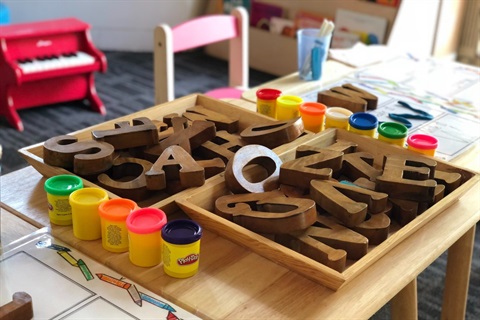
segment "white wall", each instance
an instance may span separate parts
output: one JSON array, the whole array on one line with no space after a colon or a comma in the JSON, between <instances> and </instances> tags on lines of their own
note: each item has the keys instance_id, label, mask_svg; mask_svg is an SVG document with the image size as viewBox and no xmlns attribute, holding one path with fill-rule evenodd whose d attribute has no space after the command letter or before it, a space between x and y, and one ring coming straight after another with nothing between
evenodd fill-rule
<instances>
[{"instance_id":1,"label":"white wall","mask_svg":"<svg viewBox=\"0 0 480 320\"><path fill-rule=\"evenodd\" d=\"M153 51L153 31L156 24L166 23L172 26L196 16L204 14L207 6L207 0L70 0L1 0L9 8L11 23L20 23L70 17L75 17L90 24L93 42L100 50L145 51Z\"/></svg>"}]
</instances>

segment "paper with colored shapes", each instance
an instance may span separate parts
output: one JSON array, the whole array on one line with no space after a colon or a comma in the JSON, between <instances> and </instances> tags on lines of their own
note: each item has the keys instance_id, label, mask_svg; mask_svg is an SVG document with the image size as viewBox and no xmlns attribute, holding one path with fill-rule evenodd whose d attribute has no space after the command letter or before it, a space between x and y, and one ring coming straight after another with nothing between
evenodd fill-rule
<instances>
[{"instance_id":1,"label":"paper with colored shapes","mask_svg":"<svg viewBox=\"0 0 480 320\"><path fill-rule=\"evenodd\" d=\"M152 292L144 288L76 250L67 246L49 235L45 234L37 236L0 256L0 305L10 303L13 293L21 291L27 292L31 296L34 314L34 319L164 319L199 319L196 316Z\"/></svg>"}]
</instances>

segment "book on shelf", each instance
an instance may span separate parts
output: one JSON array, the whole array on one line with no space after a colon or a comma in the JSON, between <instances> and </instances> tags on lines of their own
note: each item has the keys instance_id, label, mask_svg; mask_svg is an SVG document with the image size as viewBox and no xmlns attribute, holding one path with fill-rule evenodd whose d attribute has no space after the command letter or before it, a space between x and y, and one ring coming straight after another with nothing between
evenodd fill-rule
<instances>
[{"instance_id":1,"label":"book on shelf","mask_svg":"<svg viewBox=\"0 0 480 320\"><path fill-rule=\"evenodd\" d=\"M344 9L337 9L335 17L335 28L332 40L332 48L347 48L349 42L345 40L346 38L345 33L350 33L359 37L360 41L366 44L384 44L387 28L387 19L382 17L366 14L356 12Z\"/></svg>"}]
</instances>

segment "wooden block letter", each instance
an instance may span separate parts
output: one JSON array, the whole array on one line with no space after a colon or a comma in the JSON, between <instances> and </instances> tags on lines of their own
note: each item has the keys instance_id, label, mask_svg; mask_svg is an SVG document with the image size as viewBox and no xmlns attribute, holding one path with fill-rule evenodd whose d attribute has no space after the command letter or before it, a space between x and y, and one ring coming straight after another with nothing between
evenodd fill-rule
<instances>
[{"instance_id":1,"label":"wooden block letter","mask_svg":"<svg viewBox=\"0 0 480 320\"><path fill-rule=\"evenodd\" d=\"M315 222L317 214L314 201L310 199L296 198L288 198L278 191L231 195L222 196L215 201L215 212L219 215L240 225L250 230L260 233L275 234L286 233L307 228Z\"/></svg>"},{"instance_id":2,"label":"wooden block letter","mask_svg":"<svg viewBox=\"0 0 480 320\"><path fill-rule=\"evenodd\" d=\"M345 250L332 248L332 247L319 241L311 236L309 232L310 228L309 228L302 232L297 234L284 234L275 236L275 241L295 251L329 267L339 272L343 272L345 268L347 253Z\"/></svg>"},{"instance_id":3,"label":"wooden block letter","mask_svg":"<svg viewBox=\"0 0 480 320\"><path fill-rule=\"evenodd\" d=\"M371 110L377 107L378 98L366 91L354 86L351 84L346 84L340 87L333 87L328 90L325 90L318 93L317 97L317 101L325 104L328 106L336 106L345 108L355 113L358 112L364 112L368 109Z\"/></svg>"},{"instance_id":4,"label":"wooden block letter","mask_svg":"<svg viewBox=\"0 0 480 320\"><path fill-rule=\"evenodd\" d=\"M283 163L280 169L280 183L295 186L304 189L309 189L311 179L323 179L330 179L334 170L338 171L341 167L343 156L343 152L334 151L325 149L318 153L296 159Z\"/></svg>"},{"instance_id":5,"label":"wooden block letter","mask_svg":"<svg viewBox=\"0 0 480 320\"><path fill-rule=\"evenodd\" d=\"M382 174L382 170L377 169L373 167L374 157L370 154L366 152L357 152L353 153L344 155L342 169L342 173L346 176L351 180L356 180L360 178L366 178L372 181L374 181L376 177Z\"/></svg>"},{"instance_id":6,"label":"wooden block letter","mask_svg":"<svg viewBox=\"0 0 480 320\"><path fill-rule=\"evenodd\" d=\"M115 129L109 130L96 130L92 131L92 136L94 140L99 141L106 142L114 146L115 150L132 148L136 147L153 145L158 143L158 129L151 120L145 117L141 117L132 119L132 126L126 121L115 123Z\"/></svg>"},{"instance_id":7,"label":"wooden block letter","mask_svg":"<svg viewBox=\"0 0 480 320\"><path fill-rule=\"evenodd\" d=\"M215 137L209 141L207 141L200 145L197 150L198 154L203 157L209 159L219 157L227 164L228 162L239 149L245 145L245 143L239 136L230 134L223 130L217 132Z\"/></svg>"},{"instance_id":8,"label":"wooden block letter","mask_svg":"<svg viewBox=\"0 0 480 320\"><path fill-rule=\"evenodd\" d=\"M377 214L367 214L366 220L357 226L351 227L351 229L359 233L368 238L369 244L373 245L377 245L381 243L388 238L390 227L391 221L389 217L384 213L379 213Z\"/></svg>"},{"instance_id":9,"label":"wooden block letter","mask_svg":"<svg viewBox=\"0 0 480 320\"><path fill-rule=\"evenodd\" d=\"M356 232L337 223L334 218L321 215L317 215L317 222L312 225L307 232L309 236L330 246L337 249L344 249L347 253L347 259L357 260L367 254L368 248L368 239L364 236Z\"/></svg>"},{"instance_id":10,"label":"wooden block letter","mask_svg":"<svg viewBox=\"0 0 480 320\"><path fill-rule=\"evenodd\" d=\"M196 106L188 109L183 115L183 116L191 121L198 120L209 121L214 123L217 131L224 130L230 133L236 133L238 130L238 117L230 115L228 116L211 110L199 105Z\"/></svg>"},{"instance_id":11,"label":"wooden block letter","mask_svg":"<svg viewBox=\"0 0 480 320\"><path fill-rule=\"evenodd\" d=\"M262 125L253 125L243 130L240 134L241 138L249 144L259 144L267 147L271 149L295 140L304 132L304 126L301 118L297 118L297 119L270 124Z\"/></svg>"},{"instance_id":12,"label":"wooden block letter","mask_svg":"<svg viewBox=\"0 0 480 320\"><path fill-rule=\"evenodd\" d=\"M423 157L396 155L390 155L385 157L383 175L376 177L376 190L380 192L385 192L391 197L397 199L401 199L420 202L432 202L435 194L436 181L431 178L433 178L436 165L436 161Z\"/></svg>"},{"instance_id":13,"label":"wooden block letter","mask_svg":"<svg viewBox=\"0 0 480 320\"><path fill-rule=\"evenodd\" d=\"M280 171L280 167L282 163L281 159L272 150L260 145L247 145L238 150L228 163L225 172L225 181L227 186L232 193L244 193L248 192L257 193L274 190L278 188L278 180ZM259 165L266 170L267 177L257 177L254 181L252 178L248 179L244 171L245 167L252 164Z\"/></svg>"},{"instance_id":14,"label":"wooden block letter","mask_svg":"<svg viewBox=\"0 0 480 320\"><path fill-rule=\"evenodd\" d=\"M150 192L147 190L145 176L145 172L151 168L152 163L146 160L135 158L126 157L124 158L117 158L114 162L111 172L102 174L98 176L98 184L102 187L112 192L121 197L124 197L136 201L141 201L146 199L150 196Z\"/></svg>"},{"instance_id":15,"label":"wooden block letter","mask_svg":"<svg viewBox=\"0 0 480 320\"><path fill-rule=\"evenodd\" d=\"M196 162L182 147L174 145L169 147L164 151L153 165L150 170L146 172L146 178L147 188L150 190L163 190L166 186L168 180L179 180L182 187L186 188L200 186L205 183L205 177L204 168L198 164Z\"/></svg>"},{"instance_id":16,"label":"wooden block letter","mask_svg":"<svg viewBox=\"0 0 480 320\"><path fill-rule=\"evenodd\" d=\"M159 142L159 144L146 149L144 152L145 159L155 162L160 155L169 147L173 145L178 145L183 146L185 151L189 153L196 148L198 148L201 144L214 138L216 134L215 126L212 122L204 121L193 121L191 126L184 128L180 126L175 129L173 134L170 135L165 139Z\"/></svg>"},{"instance_id":17,"label":"wooden block letter","mask_svg":"<svg viewBox=\"0 0 480 320\"><path fill-rule=\"evenodd\" d=\"M311 180L310 194L311 198L324 210L341 221L341 223L348 227L352 227L361 223L365 220L368 206L366 203L355 201L343 194L339 189L345 188L346 186L338 182L323 180ZM354 187L360 190L364 190L362 188Z\"/></svg>"},{"instance_id":18,"label":"wooden block letter","mask_svg":"<svg viewBox=\"0 0 480 320\"><path fill-rule=\"evenodd\" d=\"M12 297L12 301L0 307L0 319L5 320L15 320L22 319L20 320L26 319L25 320L33 318L33 312L32 299L30 295L25 292L15 292Z\"/></svg>"},{"instance_id":19,"label":"wooden block letter","mask_svg":"<svg viewBox=\"0 0 480 320\"><path fill-rule=\"evenodd\" d=\"M43 154L44 162L49 165L69 169L73 168L73 170L76 174L84 176L98 174L107 170L112 166L114 150L113 146L107 143L90 140L86 141L79 141L76 137L68 135L63 135L48 139L43 146Z\"/></svg>"}]
</instances>

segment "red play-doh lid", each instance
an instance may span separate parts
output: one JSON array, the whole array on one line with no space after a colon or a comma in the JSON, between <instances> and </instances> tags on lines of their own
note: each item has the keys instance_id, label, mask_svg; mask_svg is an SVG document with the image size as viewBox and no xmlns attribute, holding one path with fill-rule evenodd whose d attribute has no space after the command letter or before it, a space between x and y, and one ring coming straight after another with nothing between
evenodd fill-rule
<instances>
[{"instance_id":1,"label":"red play-doh lid","mask_svg":"<svg viewBox=\"0 0 480 320\"><path fill-rule=\"evenodd\" d=\"M438 146L438 140L434 137L430 135L424 134L411 134L407 139L407 144L412 147L421 150L425 150L436 149Z\"/></svg>"},{"instance_id":2,"label":"red play-doh lid","mask_svg":"<svg viewBox=\"0 0 480 320\"><path fill-rule=\"evenodd\" d=\"M130 213L127 218L126 221L127 228L132 232L139 234L144 234L156 232L161 230L163 226L167 223L167 218L165 213L161 210L157 208L152 208L148 207L136 210Z\"/></svg>"},{"instance_id":3,"label":"red play-doh lid","mask_svg":"<svg viewBox=\"0 0 480 320\"><path fill-rule=\"evenodd\" d=\"M280 90L268 88L263 88L265 89L260 89L256 91L256 96L258 99L265 100L276 100L282 93Z\"/></svg>"}]
</instances>

